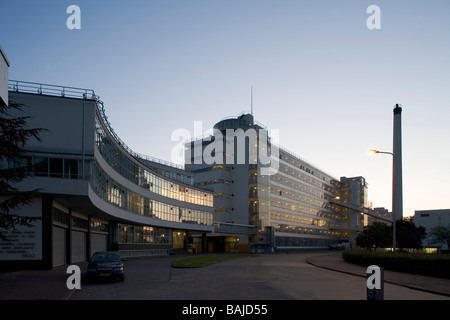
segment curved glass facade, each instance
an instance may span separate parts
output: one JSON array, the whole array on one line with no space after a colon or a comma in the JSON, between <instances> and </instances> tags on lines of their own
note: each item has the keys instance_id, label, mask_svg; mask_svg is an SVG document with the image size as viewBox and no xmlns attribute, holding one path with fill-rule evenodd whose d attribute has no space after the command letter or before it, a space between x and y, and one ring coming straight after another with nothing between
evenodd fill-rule
<instances>
[{"instance_id":1,"label":"curved glass facade","mask_svg":"<svg viewBox=\"0 0 450 320\"><path fill-rule=\"evenodd\" d=\"M209 207L213 208L213 193L197 189L165 179L155 174L143 165L138 165L138 161L133 161L125 150L117 146L116 142L110 137L98 116L96 114L95 146L108 165L127 180L142 188L142 193L133 192L108 175L101 167L97 161L93 162L90 182L93 190L101 199L117 207L132 213L167 221L205 225L213 225L213 216L212 212L193 209L191 204ZM152 193L174 200L179 201L181 205L174 205L172 200L166 203L152 199ZM143 196L146 192L149 196ZM181 203L186 203L185 207Z\"/></svg>"},{"instance_id":2,"label":"curved glass facade","mask_svg":"<svg viewBox=\"0 0 450 320\"><path fill-rule=\"evenodd\" d=\"M211 207L213 206L213 194L205 191L196 189L186 185L180 184L170 180L165 179L155 174L143 166L139 166L133 161L119 148L116 145L107 134L106 131L98 117L96 117L96 146L105 161L117 172L123 177L144 189L162 196L184 202Z\"/></svg>"},{"instance_id":3,"label":"curved glass facade","mask_svg":"<svg viewBox=\"0 0 450 320\"><path fill-rule=\"evenodd\" d=\"M205 211L191 209L160 202L133 192L127 189L115 181L104 172L95 161L92 167L92 173L90 182L93 190L102 200L122 209L132 213L146 216L167 221L187 223L194 223L204 225L213 225L213 220L212 213Z\"/></svg>"}]
</instances>

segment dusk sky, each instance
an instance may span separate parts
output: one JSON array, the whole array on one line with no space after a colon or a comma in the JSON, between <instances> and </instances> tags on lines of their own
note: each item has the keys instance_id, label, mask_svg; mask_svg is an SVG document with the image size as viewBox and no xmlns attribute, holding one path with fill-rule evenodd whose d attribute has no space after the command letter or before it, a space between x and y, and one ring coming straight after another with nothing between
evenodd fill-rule
<instances>
[{"instance_id":1,"label":"dusk sky","mask_svg":"<svg viewBox=\"0 0 450 320\"><path fill-rule=\"evenodd\" d=\"M171 141L171 134L180 127L194 133L194 121L202 121L204 131L222 119L250 111L250 92L253 85L254 119L271 129L278 129L282 146L335 177L364 176L369 184L369 200L375 206L391 209L392 159L391 155L368 156L369 148L392 152L393 108L397 103L402 105L403 143L403 196L404 216L412 216L415 210L450 208L450 1L375 0L367 1L240 0L44 1L0 0L0 43L11 64L9 79L93 89L103 100L110 123L121 139L136 152L171 161L171 153L177 142ZM81 8L81 30L68 30L66 22L71 15L65 11L72 4ZM380 29L371 30L365 25L371 14L366 12L370 4L380 7Z\"/></svg>"}]
</instances>

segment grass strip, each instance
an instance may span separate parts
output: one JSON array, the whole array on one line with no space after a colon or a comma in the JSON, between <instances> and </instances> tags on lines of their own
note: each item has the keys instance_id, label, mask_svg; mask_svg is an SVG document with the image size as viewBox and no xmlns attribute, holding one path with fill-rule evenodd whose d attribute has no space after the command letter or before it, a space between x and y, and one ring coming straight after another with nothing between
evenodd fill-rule
<instances>
[{"instance_id":1,"label":"grass strip","mask_svg":"<svg viewBox=\"0 0 450 320\"><path fill-rule=\"evenodd\" d=\"M205 266L214 263L233 259L249 257L253 255L247 254L231 254L227 255L210 255L193 257L179 260L173 263L173 267L186 268L196 268Z\"/></svg>"}]
</instances>

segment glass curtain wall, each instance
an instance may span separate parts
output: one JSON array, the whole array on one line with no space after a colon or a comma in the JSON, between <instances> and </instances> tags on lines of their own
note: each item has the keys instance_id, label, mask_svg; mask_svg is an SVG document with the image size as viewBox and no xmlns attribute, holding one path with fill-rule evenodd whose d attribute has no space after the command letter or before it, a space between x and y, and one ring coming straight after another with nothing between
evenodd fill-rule
<instances>
[{"instance_id":1,"label":"glass curtain wall","mask_svg":"<svg viewBox=\"0 0 450 320\"><path fill-rule=\"evenodd\" d=\"M133 192L125 188L112 179L94 162L91 179L91 186L94 191L101 199L122 209L133 213L147 216L163 220L179 222L195 223L205 225L213 225L213 217L211 212L197 210L171 205L154 200Z\"/></svg>"},{"instance_id":2,"label":"glass curtain wall","mask_svg":"<svg viewBox=\"0 0 450 320\"><path fill-rule=\"evenodd\" d=\"M104 159L113 169L128 180L141 187L147 190L169 198L185 202L212 207L213 205L213 194L184 186L162 178L152 173L143 166L139 166L129 159L127 155L121 150L115 146L106 133L99 119L96 116L96 146Z\"/></svg>"}]
</instances>

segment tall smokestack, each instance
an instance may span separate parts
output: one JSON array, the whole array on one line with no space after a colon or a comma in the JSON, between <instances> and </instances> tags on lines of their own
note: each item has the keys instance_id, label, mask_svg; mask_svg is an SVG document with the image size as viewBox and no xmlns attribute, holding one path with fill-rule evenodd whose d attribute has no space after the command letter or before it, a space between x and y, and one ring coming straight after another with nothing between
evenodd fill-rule
<instances>
[{"instance_id":1,"label":"tall smokestack","mask_svg":"<svg viewBox=\"0 0 450 320\"><path fill-rule=\"evenodd\" d=\"M393 201L393 207L392 209L395 216L395 220L402 219L403 217L402 185L402 140L401 119L402 107L397 103L393 111L394 112L393 139Z\"/></svg>"}]
</instances>

